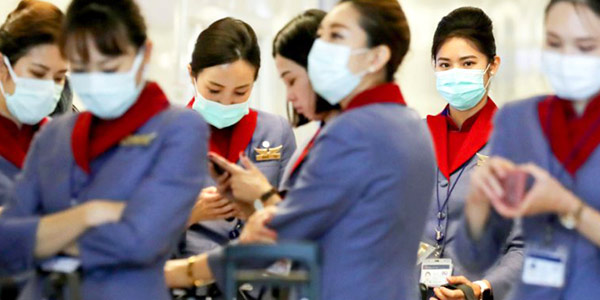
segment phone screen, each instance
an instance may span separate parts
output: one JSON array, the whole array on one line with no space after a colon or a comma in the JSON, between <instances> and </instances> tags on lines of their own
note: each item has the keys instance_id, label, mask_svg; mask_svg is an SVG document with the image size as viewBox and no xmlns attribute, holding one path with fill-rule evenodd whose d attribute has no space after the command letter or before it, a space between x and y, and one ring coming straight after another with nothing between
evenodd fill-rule
<instances>
[{"instance_id":1,"label":"phone screen","mask_svg":"<svg viewBox=\"0 0 600 300\"><path fill-rule=\"evenodd\" d=\"M513 207L519 206L528 190L531 186L533 179L527 172L516 170L509 173L506 178L502 181L502 185L504 190L505 195L503 201L507 205Z\"/></svg>"}]
</instances>

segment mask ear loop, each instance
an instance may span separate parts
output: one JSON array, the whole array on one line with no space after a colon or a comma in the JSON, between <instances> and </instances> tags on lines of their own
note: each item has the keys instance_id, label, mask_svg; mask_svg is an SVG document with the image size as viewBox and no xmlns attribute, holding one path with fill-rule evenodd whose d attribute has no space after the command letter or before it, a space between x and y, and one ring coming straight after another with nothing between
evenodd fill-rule
<instances>
[{"instance_id":1,"label":"mask ear loop","mask_svg":"<svg viewBox=\"0 0 600 300\"><path fill-rule=\"evenodd\" d=\"M17 81L17 77L13 70L9 60L7 56L5 55L3 55L3 61L9 73L9 75L16 85ZM6 93L3 86L2 82L0 80L0 90L5 97L6 97Z\"/></svg>"},{"instance_id":2,"label":"mask ear loop","mask_svg":"<svg viewBox=\"0 0 600 300\"><path fill-rule=\"evenodd\" d=\"M491 82L495 75L490 73L490 78L489 76L488 81L484 88L485 88L487 91L489 87L491 83ZM491 63L489 64L488 65L484 71L484 74L488 72L489 71L491 67Z\"/></svg>"}]
</instances>

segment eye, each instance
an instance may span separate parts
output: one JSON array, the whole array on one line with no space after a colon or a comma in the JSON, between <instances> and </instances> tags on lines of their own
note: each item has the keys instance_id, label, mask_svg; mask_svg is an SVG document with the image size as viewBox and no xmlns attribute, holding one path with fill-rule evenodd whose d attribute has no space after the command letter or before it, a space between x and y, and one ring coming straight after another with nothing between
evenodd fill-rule
<instances>
[{"instance_id":1,"label":"eye","mask_svg":"<svg viewBox=\"0 0 600 300\"><path fill-rule=\"evenodd\" d=\"M36 78L40 79L44 77L46 74L44 73L31 71L30 73Z\"/></svg>"},{"instance_id":2,"label":"eye","mask_svg":"<svg viewBox=\"0 0 600 300\"><path fill-rule=\"evenodd\" d=\"M214 94L216 94L221 93L219 92L221 91L217 90L208 89L209 93Z\"/></svg>"},{"instance_id":3,"label":"eye","mask_svg":"<svg viewBox=\"0 0 600 300\"><path fill-rule=\"evenodd\" d=\"M331 37L332 40L337 40L335 39L339 40L343 39L343 36L338 33L334 32L333 32L330 37Z\"/></svg>"},{"instance_id":4,"label":"eye","mask_svg":"<svg viewBox=\"0 0 600 300\"><path fill-rule=\"evenodd\" d=\"M597 49L596 45L584 45L586 46L581 45L577 48L582 52L591 52Z\"/></svg>"},{"instance_id":5,"label":"eye","mask_svg":"<svg viewBox=\"0 0 600 300\"><path fill-rule=\"evenodd\" d=\"M294 85L296 81L295 77L293 80L292 78L289 82L289 85L290 87Z\"/></svg>"},{"instance_id":6,"label":"eye","mask_svg":"<svg viewBox=\"0 0 600 300\"><path fill-rule=\"evenodd\" d=\"M560 48L562 46L560 42L552 41L547 41L547 45L552 48Z\"/></svg>"},{"instance_id":7,"label":"eye","mask_svg":"<svg viewBox=\"0 0 600 300\"><path fill-rule=\"evenodd\" d=\"M448 68L451 66L447 63L439 63L438 67L439 66L441 68Z\"/></svg>"},{"instance_id":8,"label":"eye","mask_svg":"<svg viewBox=\"0 0 600 300\"><path fill-rule=\"evenodd\" d=\"M463 65L466 67L470 67L476 64L474 63L476 62L469 61L465 61Z\"/></svg>"},{"instance_id":9,"label":"eye","mask_svg":"<svg viewBox=\"0 0 600 300\"><path fill-rule=\"evenodd\" d=\"M247 93L245 92L235 92L235 95L239 96L243 96Z\"/></svg>"},{"instance_id":10,"label":"eye","mask_svg":"<svg viewBox=\"0 0 600 300\"><path fill-rule=\"evenodd\" d=\"M118 70L118 68L109 68L111 69L105 69L101 71L104 73L116 73Z\"/></svg>"}]
</instances>

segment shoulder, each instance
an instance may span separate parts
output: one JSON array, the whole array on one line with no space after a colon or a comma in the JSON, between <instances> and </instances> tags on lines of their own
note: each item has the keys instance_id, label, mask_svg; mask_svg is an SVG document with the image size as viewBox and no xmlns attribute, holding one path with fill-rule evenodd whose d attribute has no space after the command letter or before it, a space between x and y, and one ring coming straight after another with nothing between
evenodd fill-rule
<instances>
[{"instance_id":1,"label":"shoulder","mask_svg":"<svg viewBox=\"0 0 600 300\"><path fill-rule=\"evenodd\" d=\"M171 106L166 109L154 117L153 116L153 121L159 123L160 129L168 131L175 130L182 130L187 132L191 131L196 132L206 132L208 135L208 126L200 114L193 110L187 108L175 106Z\"/></svg>"},{"instance_id":2,"label":"shoulder","mask_svg":"<svg viewBox=\"0 0 600 300\"><path fill-rule=\"evenodd\" d=\"M506 104L496 112L495 117L495 122L496 126L505 126L511 124L517 125L521 122L525 120L529 120L536 115L537 111L537 107L539 103L548 97L548 95L541 95L525 99L513 101Z\"/></svg>"},{"instance_id":3,"label":"shoulder","mask_svg":"<svg viewBox=\"0 0 600 300\"><path fill-rule=\"evenodd\" d=\"M416 111L406 106L385 103L370 105L345 112L338 116L325 127L330 127L328 131L332 132L337 131L351 131L355 134L364 135L368 137L391 130L402 129L412 130L418 128L426 128L425 123Z\"/></svg>"},{"instance_id":4,"label":"shoulder","mask_svg":"<svg viewBox=\"0 0 600 300\"><path fill-rule=\"evenodd\" d=\"M283 117L279 115L274 114L259 110L255 110L258 114L257 120L257 124L259 124L269 126L279 126L284 129L290 128L291 130L291 127L288 121Z\"/></svg>"},{"instance_id":5,"label":"shoulder","mask_svg":"<svg viewBox=\"0 0 600 300\"><path fill-rule=\"evenodd\" d=\"M73 127L80 113L69 113L53 118L42 126L37 133L34 140L44 140L51 139L50 143L52 141L56 142L56 138L62 134L66 134L70 136Z\"/></svg>"}]
</instances>

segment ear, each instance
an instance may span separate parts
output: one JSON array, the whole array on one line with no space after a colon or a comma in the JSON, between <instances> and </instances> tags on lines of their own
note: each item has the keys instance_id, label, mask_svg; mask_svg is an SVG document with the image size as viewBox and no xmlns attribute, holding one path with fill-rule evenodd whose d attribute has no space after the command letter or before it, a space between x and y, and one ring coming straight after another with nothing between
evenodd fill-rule
<instances>
[{"instance_id":1,"label":"ear","mask_svg":"<svg viewBox=\"0 0 600 300\"><path fill-rule=\"evenodd\" d=\"M144 53L143 64L145 65L149 63L151 58L151 56L153 49L153 44L151 40L149 39L147 39L144 44L145 51Z\"/></svg>"},{"instance_id":2,"label":"ear","mask_svg":"<svg viewBox=\"0 0 600 300\"><path fill-rule=\"evenodd\" d=\"M9 78L10 75L9 74L8 69L4 62L4 54L0 53L0 80L2 83L6 83Z\"/></svg>"},{"instance_id":3,"label":"ear","mask_svg":"<svg viewBox=\"0 0 600 300\"><path fill-rule=\"evenodd\" d=\"M490 66L490 76L495 76L497 73L500 67L501 63L501 59L499 56L495 56Z\"/></svg>"},{"instance_id":4,"label":"ear","mask_svg":"<svg viewBox=\"0 0 600 300\"><path fill-rule=\"evenodd\" d=\"M386 45L380 45L372 49L371 48L372 54L369 64L370 66L368 70L370 73L374 73L380 70L385 68L391 57L391 52L390 48Z\"/></svg>"},{"instance_id":5,"label":"ear","mask_svg":"<svg viewBox=\"0 0 600 300\"><path fill-rule=\"evenodd\" d=\"M194 77L192 69L191 64L188 64L187 67L188 74L190 78L191 83L194 84L195 84L195 79L196 81L195 75Z\"/></svg>"}]
</instances>

